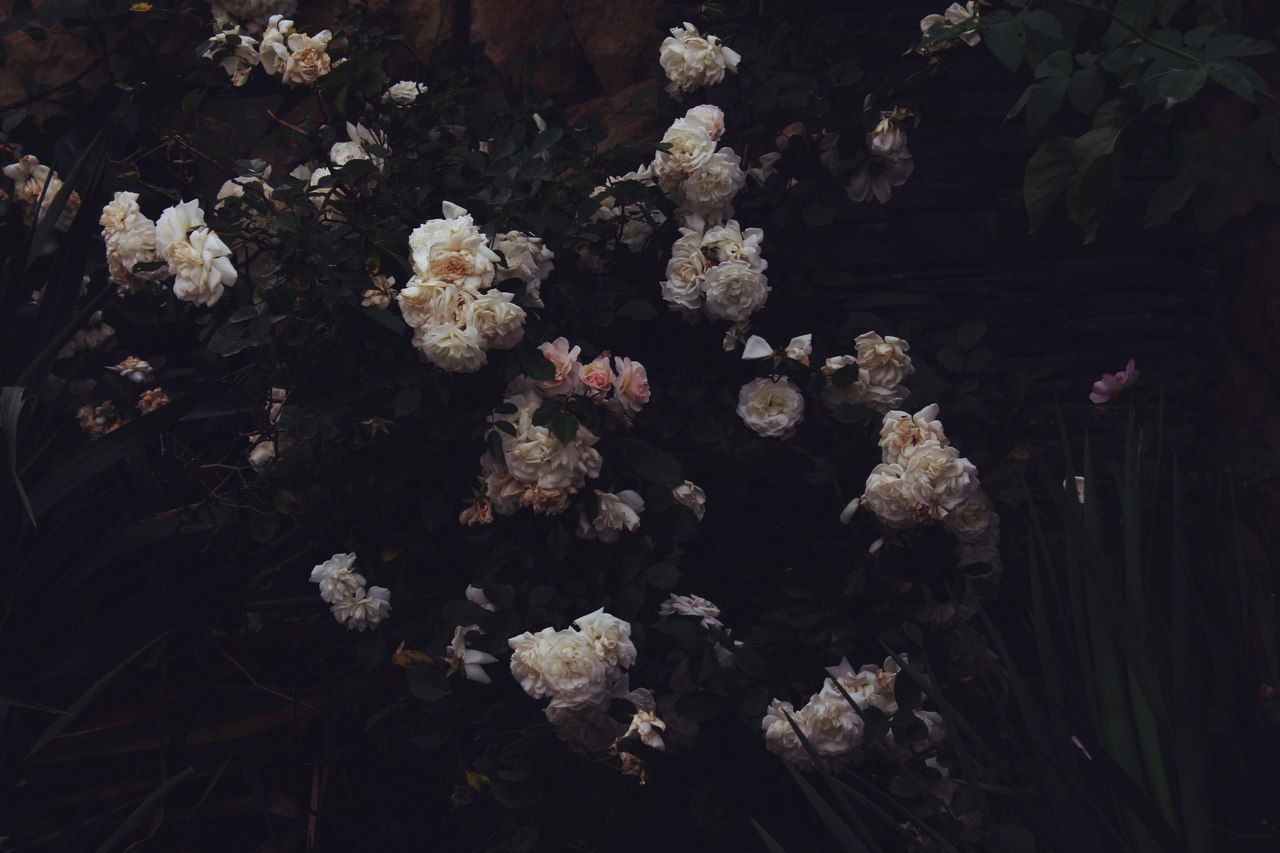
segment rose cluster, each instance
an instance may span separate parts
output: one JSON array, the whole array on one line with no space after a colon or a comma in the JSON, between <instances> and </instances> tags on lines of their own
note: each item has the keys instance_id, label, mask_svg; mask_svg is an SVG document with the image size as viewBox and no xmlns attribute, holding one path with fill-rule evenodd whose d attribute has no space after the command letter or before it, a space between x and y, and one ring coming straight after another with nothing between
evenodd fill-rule
<instances>
[{"instance_id":1,"label":"rose cluster","mask_svg":"<svg viewBox=\"0 0 1280 853\"><path fill-rule=\"evenodd\" d=\"M524 336L525 310L515 303L513 295L495 288L500 259L466 210L448 201L443 203L443 218L427 221L412 232L409 239L414 275L396 297L405 322L414 329L413 342L425 359L450 372L477 372L487 361L487 350L513 348ZM505 271L508 277L527 277L540 283L540 272L549 269L550 254L536 239L511 231L502 240L518 260L523 247L527 265L522 269L510 267ZM538 285L526 284L526 292L538 293Z\"/></svg>"},{"instance_id":2,"label":"rose cluster","mask_svg":"<svg viewBox=\"0 0 1280 853\"><path fill-rule=\"evenodd\" d=\"M225 287L236 284L238 275L230 260L231 250L205 222L204 213L196 199L168 207L154 223L140 211L137 193L117 192L103 210L100 219L111 280L125 293L148 282L174 277L173 292L179 299L203 306L214 305L221 297Z\"/></svg>"},{"instance_id":3,"label":"rose cluster","mask_svg":"<svg viewBox=\"0 0 1280 853\"><path fill-rule=\"evenodd\" d=\"M503 404L491 416L491 445L481 457L483 496L462 514L463 523L483 523L491 520L492 514L510 515L523 506L551 516L565 511L569 497L583 488L587 478L598 477L603 460L595 446L598 437L563 408L570 398L585 398L626 423L651 397L645 365L628 358L603 353L585 364L578 360L582 348L560 338L539 346L548 365L547 378L516 377ZM612 542L621 529L635 530L644 502L630 490L617 494L597 492L600 512L595 523L588 523L582 534Z\"/></svg>"},{"instance_id":4,"label":"rose cluster","mask_svg":"<svg viewBox=\"0 0 1280 853\"><path fill-rule=\"evenodd\" d=\"M766 304L770 291L765 271L768 265L762 254L763 231L757 228L741 229L737 221L730 219L726 223L705 229L682 227L680 236L673 245L666 272L667 277L660 285L663 299L671 309L688 317L696 317L700 311L712 320L725 320L745 326L750 317Z\"/></svg>"},{"instance_id":5,"label":"rose cluster","mask_svg":"<svg viewBox=\"0 0 1280 853\"><path fill-rule=\"evenodd\" d=\"M700 231L708 226L722 223L733 216L732 200L745 183L745 177L740 156L730 148L716 148L725 130L724 113L714 105L702 105L690 109L685 116L675 121L665 133L661 141L663 147L656 152L652 166L652 172L664 194L677 204L677 216L680 226Z\"/></svg>"},{"instance_id":6,"label":"rose cluster","mask_svg":"<svg viewBox=\"0 0 1280 853\"><path fill-rule=\"evenodd\" d=\"M221 23L219 30L204 46L201 56L219 63L235 87L245 85L254 66L260 65L267 74L280 77L285 86L314 85L319 78L329 73L335 63L327 51L333 34L327 29L311 35L297 31L293 21L280 14L273 14L259 40L241 31L240 24Z\"/></svg>"},{"instance_id":7,"label":"rose cluster","mask_svg":"<svg viewBox=\"0 0 1280 853\"><path fill-rule=\"evenodd\" d=\"M736 73L741 56L723 44L719 38L710 34L703 36L693 24L685 22L681 28L671 28L669 37L660 44L659 61L669 81L667 90L673 97L696 88L718 84L724 79L727 71Z\"/></svg>"},{"instance_id":8,"label":"rose cluster","mask_svg":"<svg viewBox=\"0 0 1280 853\"><path fill-rule=\"evenodd\" d=\"M526 632L507 640L513 652L510 664L512 674L530 697L551 699L546 714L554 724L576 713L603 710L611 698L624 696L628 693L626 669L636 660L636 649L631 640L631 625L599 609L574 621L575 628L558 630L548 627L536 633Z\"/></svg>"},{"instance_id":9,"label":"rose cluster","mask_svg":"<svg viewBox=\"0 0 1280 853\"><path fill-rule=\"evenodd\" d=\"M900 710L895 694L895 682L899 674L899 666L891 657L881 666L868 664L855 671L846 658L839 665L826 670L830 676L804 706L797 711L792 704L775 698L770 704L761 726L767 749L787 762L802 768L811 768L814 762L796 730L798 729L813 752L825 763L836 765L850 758L863 744L865 727L864 714L870 707L890 718ZM915 708L912 713L927 728L927 746L937 745L946 735L940 714ZM885 734L886 746L895 748L893 731Z\"/></svg>"},{"instance_id":10,"label":"rose cluster","mask_svg":"<svg viewBox=\"0 0 1280 853\"><path fill-rule=\"evenodd\" d=\"M905 340L892 336L882 336L872 330L855 338L855 354L836 356L827 359L822 370L827 379L823 392L823 401L833 408L840 405L863 405L882 413L898 407L911 392L901 384L916 371L908 354L909 345Z\"/></svg>"},{"instance_id":11,"label":"rose cluster","mask_svg":"<svg viewBox=\"0 0 1280 853\"><path fill-rule=\"evenodd\" d=\"M366 578L354 570L356 555L352 553L337 553L311 570L310 581L318 585L322 600L329 605L334 618L350 630L365 631L376 626L390 616L390 590L380 586L366 587Z\"/></svg>"}]
</instances>

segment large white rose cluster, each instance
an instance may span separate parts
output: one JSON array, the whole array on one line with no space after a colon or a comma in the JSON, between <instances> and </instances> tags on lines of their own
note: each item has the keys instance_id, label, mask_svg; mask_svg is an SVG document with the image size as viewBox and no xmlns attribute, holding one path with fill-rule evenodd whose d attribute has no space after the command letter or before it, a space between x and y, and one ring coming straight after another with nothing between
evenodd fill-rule
<instances>
[{"instance_id":1,"label":"large white rose cluster","mask_svg":"<svg viewBox=\"0 0 1280 853\"><path fill-rule=\"evenodd\" d=\"M723 80L727 71L735 73L742 56L723 44L719 38L710 34L703 36L693 24L685 22L681 28L671 28L671 35L661 43L659 61L669 81L667 90L673 97L696 88L718 84Z\"/></svg>"},{"instance_id":2,"label":"large white rose cluster","mask_svg":"<svg viewBox=\"0 0 1280 853\"><path fill-rule=\"evenodd\" d=\"M173 292L180 299L204 306L214 305L221 297L225 287L236 284L238 275L230 260L231 251L216 233L205 224L204 213L196 199L172 206L163 211L155 225L155 241L157 254L167 263L168 274L174 276Z\"/></svg>"},{"instance_id":3,"label":"large white rose cluster","mask_svg":"<svg viewBox=\"0 0 1280 853\"><path fill-rule=\"evenodd\" d=\"M493 288L498 272L499 257L466 210L448 201L443 203L443 218L426 221L412 232L409 239L414 275L396 297L405 322L414 329L413 342L425 359L450 372L477 372L487 361L487 350L513 348L524 336L525 310L515 303L512 294Z\"/></svg>"},{"instance_id":4,"label":"large white rose cluster","mask_svg":"<svg viewBox=\"0 0 1280 853\"><path fill-rule=\"evenodd\" d=\"M526 632L507 640L513 652L510 664L512 674L531 698L550 698L547 715L554 722L563 721L566 715L599 710L605 707L611 698L626 696L628 691L626 670L636 660L636 649L630 638L631 624L606 613L602 608L575 620L575 628L558 630L548 627L536 633Z\"/></svg>"},{"instance_id":5,"label":"large white rose cluster","mask_svg":"<svg viewBox=\"0 0 1280 853\"><path fill-rule=\"evenodd\" d=\"M334 618L350 630L365 631L375 627L390 616L390 590L380 586L366 587L366 578L354 570L356 555L352 553L336 553L327 560L313 568L309 579L318 585L322 600L329 605Z\"/></svg>"},{"instance_id":6,"label":"large white rose cluster","mask_svg":"<svg viewBox=\"0 0 1280 853\"><path fill-rule=\"evenodd\" d=\"M29 223L43 219L47 210L64 185L57 172L42 163L33 155L23 155L15 162L4 167L3 174L14 182L14 191L12 197L22 209L25 221ZM70 191L54 227L56 231L67 231L80 207L81 200L77 192Z\"/></svg>"},{"instance_id":7,"label":"large white rose cluster","mask_svg":"<svg viewBox=\"0 0 1280 853\"><path fill-rule=\"evenodd\" d=\"M731 148L716 148L725 130L724 116L720 108L710 105L702 105L690 109L685 116L675 121L662 137L664 148L656 152L651 170L663 192L677 204L677 216L681 226L701 231L708 226L722 223L733 216L732 200L746 181L740 158Z\"/></svg>"},{"instance_id":8,"label":"large white rose cluster","mask_svg":"<svg viewBox=\"0 0 1280 853\"><path fill-rule=\"evenodd\" d=\"M551 398L575 396L585 397L627 423L651 398L647 373L641 362L605 353L585 364L579 360L581 348L560 337L539 347L550 366L550 376L537 380L522 376L513 381L503 405L489 417L502 454L496 457L493 443L480 459L483 494L477 503L462 514L465 524L486 523L494 514L511 515L523 507L548 515L563 513L570 497L584 487L587 479L598 477L603 459L594 446L598 439L587 427L575 421L576 431L566 444L557 433L556 424L543 419L544 405ZM634 530L644 506L638 494L628 490L618 494L598 493L600 512L595 522L588 522L584 535L613 542L622 530Z\"/></svg>"},{"instance_id":9,"label":"large white rose cluster","mask_svg":"<svg viewBox=\"0 0 1280 853\"><path fill-rule=\"evenodd\" d=\"M791 703L775 699L769 705L761 727L767 749L789 763L804 768L811 768L814 763L794 729L799 728L812 749L824 763L834 766L852 757L864 742L864 722L861 713L872 707L887 716L893 716L899 709L895 694L895 683L900 669L892 658L887 658L882 666L868 664L855 671L846 658L839 665L825 669L830 677L824 681L822 689L797 711ZM917 709L912 712L926 727L930 746L940 742L946 734L941 717L934 712ZM893 747L892 733L888 733L886 746Z\"/></svg>"},{"instance_id":10,"label":"large white rose cluster","mask_svg":"<svg viewBox=\"0 0 1280 853\"><path fill-rule=\"evenodd\" d=\"M766 304L770 291L765 271L768 265L762 254L763 231L757 228L741 229L737 221L731 219L723 224L704 229L682 227L680 237L673 245L666 272L667 276L660 286L663 299L672 310L692 318L700 312L711 319L743 324Z\"/></svg>"},{"instance_id":11,"label":"large white rose cluster","mask_svg":"<svg viewBox=\"0 0 1280 853\"><path fill-rule=\"evenodd\" d=\"M285 86L314 85L319 78L329 73L335 63L327 51L333 34L327 29L311 35L297 31L294 22L280 14L271 14L265 28L245 26L247 31L262 32L259 40L241 31L241 26L228 18L219 21L219 29L206 45L201 57L220 63L234 86L244 85L254 67L260 65L267 74L280 77Z\"/></svg>"},{"instance_id":12,"label":"large white rose cluster","mask_svg":"<svg viewBox=\"0 0 1280 853\"><path fill-rule=\"evenodd\" d=\"M870 331L857 337L855 341L855 355L835 356L827 359L822 370L827 380L823 389L823 400L832 407L843 405L863 405L881 412L893 410L903 402L910 393L902 383L916 371L908 352L909 344L903 339Z\"/></svg>"}]
</instances>

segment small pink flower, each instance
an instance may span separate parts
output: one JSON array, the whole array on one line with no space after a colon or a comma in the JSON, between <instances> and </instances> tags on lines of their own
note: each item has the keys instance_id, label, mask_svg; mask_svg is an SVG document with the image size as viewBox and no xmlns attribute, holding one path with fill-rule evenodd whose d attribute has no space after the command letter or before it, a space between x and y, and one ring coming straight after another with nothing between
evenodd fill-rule
<instances>
[{"instance_id":1,"label":"small pink flower","mask_svg":"<svg viewBox=\"0 0 1280 853\"><path fill-rule=\"evenodd\" d=\"M570 348L567 339L559 337L555 341L541 344L539 348L549 362L555 367L555 379L543 380L539 383L548 393L570 395L576 392L579 386L579 366L577 358L581 350L578 346Z\"/></svg>"},{"instance_id":2,"label":"small pink flower","mask_svg":"<svg viewBox=\"0 0 1280 853\"><path fill-rule=\"evenodd\" d=\"M1098 380L1094 382L1089 398L1093 403L1101 405L1113 400L1121 390L1132 386L1137 380L1139 373L1136 369L1134 359L1129 359L1125 370L1112 374L1105 374Z\"/></svg>"},{"instance_id":3,"label":"small pink flower","mask_svg":"<svg viewBox=\"0 0 1280 853\"><path fill-rule=\"evenodd\" d=\"M645 367L639 362L628 358L614 357L615 376L613 382L615 396L627 412L636 413L650 398L650 390Z\"/></svg>"},{"instance_id":4,"label":"small pink flower","mask_svg":"<svg viewBox=\"0 0 1280 853\"><path fill-rule=\"evenodd\" d=\"M582 384L586 387L602 393L607 391L612 386L614 378L608 354L602 354L589 363L582 366L579 375Z\"/></svg>"}]
</instances>

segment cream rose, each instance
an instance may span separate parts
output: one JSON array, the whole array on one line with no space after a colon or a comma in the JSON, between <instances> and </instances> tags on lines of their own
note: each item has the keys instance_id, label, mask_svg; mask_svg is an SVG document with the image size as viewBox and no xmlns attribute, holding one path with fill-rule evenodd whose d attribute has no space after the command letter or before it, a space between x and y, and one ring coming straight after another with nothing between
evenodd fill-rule
<instances>
[{"instance_id":1,"label":"cream rose","mask_svg":"<svg viewBox=\"0 0 1280 853\"><path fill-rule=\"evenodd\" d=\"M613 385L615 398L627 413L637 413L650 400L650 390L646 369L640 362L624 357L615 357Z\"/></svg>"},{"instance_id":2,"label":"cream rose","mask_svg":"<svg viewBox=\"0 0 1280 853\"><path fill-rule=\"evenodd\" d=\"M707 315L712 318L737 322L745 320L765 305L770 291L765 275L755 270L744 260L732 260L720 263L709 269L704 276L702 285Z\"/></svg>"},{"instance_id":3,"label":"cream rose","mask_svg":"<svg viewBox=\"0 0 1280 853\"><path fill-rule=\"evenodd\" d=\"M670 83L667 90L674 94L679 91L689 91L699 87L717 84L723 80L727 71L736 73L741 56L723 44L716 36L708 34L704 36L692 24L685 22L682 28L671 28L671 36L660 44L659 61Z\"/></svg>"},{"instance_id":4,"label":"cream rose","mask_svg":"<svg viewBox=\"0 0 1280 853\"><path fill-rule=\"evenodd\" d=\"M879 441L883 461L904 465L918 446L925 441L932 439L943 445L948 444L941 421L937 419L939 408L938 404L931 404L913 415L898 410L890 411L884 415Z\"/></svg>"},{"instance_id":5,"label":"cream rose","mask_svg":"<svg viewBox=\"0 0 1280 853\"><path fill-rule=\"evenodd\" d=\"M941 445L937 440L930 439L923 442L916 448L904 468L904 479L906 491L916 503L928 508L935 517L942 518L965 502L978 490L979 484L976 467L953 447Z\"/></svg>"},{"instance_id":6,"label":"cream rose","mask_svg":"<svg viewBox=\"0 0 1280 853\"><path fill-rule=\"evenodd\" d=\"M737 412L742 421L755 432L766 437L789 438L804 416L804 400L800 390L788 378L772 379L763 376L746 384L740 389Z\"/></svg>"}]
</instances>

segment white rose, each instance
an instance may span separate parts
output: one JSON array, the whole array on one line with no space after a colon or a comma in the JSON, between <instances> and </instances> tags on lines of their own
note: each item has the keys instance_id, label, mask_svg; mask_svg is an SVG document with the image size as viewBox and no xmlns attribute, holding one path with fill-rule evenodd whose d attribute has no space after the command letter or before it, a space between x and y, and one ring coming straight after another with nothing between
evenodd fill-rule
<instances>
[{"instance_id":1,"label":"white rose","mask_svg":"<svg viewBox=\"0 0 1280 853\"><path fill-rule=\"evenodd\" d=\"M328 30L324 30L313 36L294 32L287 37L288 54L281 72L281 80L286 86L313 85L319 77L329 73L333 62L327 52L327 48L332 36Z\"/></svg>"},{"instance_id":2,"label":"white rose","mask_svg":"<svg viewBox=\"0 0 1280 853\"><path fill-rule=\"evenodd\" d=\"M618 540L621 531L634 532L640 525L640 516L646 505L639 494L632 490L624 490L616 494L597 491L598 509L596 516L592 523L594 534L601 542L609 543Z\"/></svg>"},{"instance_id":3,"label":"white rose","mask_svg":"<svg viewBox=\"0 0 1280 853\"><path fill-rule=\"evenodd\" d=\"M424 280L415 275L396 296L403 317L406 323L414 328L423 328L448 322L458 326L464 325L469 307L477 297L469 290L451 283L435 280Z\"/></svg>"},{"instance_id":4,"label":"white rose","mask_svg":"<svg viewBox=\"0 0 1280 853\"><path fill-rule=\"evenodd\" d=\"M935 516L944 517L969 499L980 488L976 468L969 460L960 456L957 448L941 445L936 439L923 441L915 450L904 468L905 488L916 503L930 509Z\"/></svg>"},{"instance_id":5,"label":"white rose","mask_svg":"<svg viewBox=\"0 0 1280 853\"><path fill-rule=\"evenodd\" d=\"M720 141L725 129L725 117L722 109L714 105L704 104L689 109L686 113L686 119L699 121L703 124L712 140Z\"/></svg>"},{"instance_id":6,"label":"white rose","mask_svg":"<svg viewBox=\"0 0 1280 853\"><path fill-rule=\"evenodd\" d=\"M864 726L862 718L844 697L817 693L795 716L815 752L826 757L834 757L847 754L861 744Z\"/></svg>"},{"instance_id":7,"label":"white rose","mask_svg":"<svg viewBox=\"0 0 1280 853\"><path fill-rule=\"evenodd\" d=\"M770 291L765 275L755 270L744 260L731 260L716 265L708 270L703 278L703 290L708 317L736 322L743 321L765 305Z\"/></svg>"},{"instance_id":8,"label":"white rose","mask_svg":"<svg viewBox=\"0 0 1280 853\"><path fill-rule=\"evenodd\" d=\"M592 640L580 632L568 629L557 631L547 627L537 634L526 633L509 639L508 643L513 650L511 671L527 694L534 698L550 697L560 709L583 708L600 704L606 696L610 668L600 656Z\"/></svg>"},{"instance_id":9,"label":"white rose","mask_svg":"<svg viewBox=\"0 0 1280 853\"><path fill-rule=\"evenodd\" d=\"M684 615L700 617L702 626L709 628L723 628L722 624L718 618L721 611L713 602L696 595L677 595L673 593L660 605L659 614L662 618L674 615Z\"/></svg>"},{"instance_id":10,"label":"white rose","mask_svg":"<svg viewBox=\"0 0 1280 853\"><path fill-rule=\"evenodd\" d=\"M310 575L310 581L319 585L320 596L325 603L332 604L352 598L365 587L366 581L364 576L353 570L356 559L355 553L336 553L327 560L313 568Z\"/></svg>"},{"instance_id":11,"label":"white rose","mask_svg":"<svg viewBox=\"0 0 1280 853\"><path fill-rule=\"evenodd\" d=\"M705 515L706 496L704 490L689 480L686 480L672 490L673 497L677 502L691 510L695 516L697 520L701 521Z\"/></svg>"},{"instance_id":12,"label":"white rose","mask_svg":"<svg viewBox=\"0 0 1280 853\"><path fill-rule=\"evenodd\" d=\"M672 246L672 254L666 268L667 278L660 285L663 299L674 309L690 312L699 309L702 304L702 281L709 264L701 249L702 234L692 229L681 229L681 235Z\"/></svg>"},{"instance_id":13,"label":"white rose","mask_svg":"<svg viewBox=\"0 0 1280 853\"><path fill-rule=\"evenodd\" d=\"M737 411L739 416L752 430L765 437L788 438L805 415L803 395L791 380L784 378L775 380L763 376L745 384L740 390Z\"/></svg>"},{"instance_id":14,"label":"white rose","mask_svg":"<svg viewBox=\"0 0 1280 853\"><path fill-rule=\"evenodd\" d=\"M702 36L692 24L685 22L682 28L671 28L671 36L665 39L660 46L660 63L670 83L668 90L673 93L716 84L722 81L727 70L736 73L741 58L739 54L727 47L715 35Z\"/></svg>"},{"instance_id":15,"label":"white rose","mask_svg":"<svg viewBox=\"0 0 1280 853\"><path fill-rule=\"evenodd\" d=\"M230 79L233 86L242 86L247 82L250 72L260 62L256 39L241 33L239 26L234 26L217 33L210 41L210 47L202 54L203 58L217 59ZM238 42L234 46L230 44L230 36L235 36Z\"/></svg>"},{"instance_id":16,"label":"white rose","mask_svg":"<svg viewBox=\"0 0 1280 853\"><path fill-rule=\"evenodd\" d=\"M912 416L904 411L894 410L885 414L879 440L883 461L904 465L918 446L925 441L932 439L943 445L948 444L942 424L937 418L940 407L936 404L930 404Z\"/></svg>"},{"instance_id":17,"label":"white rose","mask_svg":"<svg viewBox=\"0 0 1280 853\"><path fill-rule=\"evenodd\" d=\"M415 330L413 342L427 360L449 372L468 373L477 371L486 363L487 357L479 333L473 329L459 327L451 323L440 323L424 328Z\"/></svg>"},{"instance_id":18,"label":"white rose","mask_svg":"<svg viewBox=\"0 0 1280 853\"><path fill-rule=\"evenodd\" d=\"M915 372L910 357L906 354L909 346L905 340L892 336L883 337L873 331L862 334L855 339L858 366L868 371L871 384L887 387L899 386L904 380Z\"/></svg>"},{"instance_id":19,"label":"white rose","mask_svg":"<svg viewBox=\"0 0 1280 853\"><path fill-rule=\"evenodd\" d=\"M822 694L828 698L846 701L831 683L836 682L862 710L872 706L890 717L898 711L894 687L899 668L893 658L886 658L883 667L872 664L865 665L856 672L845 657L838 666L825 668L830 677L824 684Z\"/></svg>"},{"instance_id":20,"label":"white rose","mask_svg":"<svg viewBox=\"0 0 1280 853\"><path fill-rule=\"evenodd\" d=\"M353 160L368 160L380 171L384 170L385 162L383 156L372 154L370 147L375 146L385 151L389 151L385 135L371 130L360 124L346 122L348 140L337 142L330 149L330 161L335 166L340 167Z\"/></svg>"},{"instance_id":21,"label":"white rose","mask_svg":"<svg viewBox=\"0 0 1280 853\"><path fill-rule=\"evenodd\" d=\"M480 335L486 348L511 349L523 338L526 313L520 306L514 304L512 294L491 290L482 294L467 306L466 324Z\"/></svg>"},{"instance_id":22,"label":"white rose","mask_svg":"<svg viewBox=\"0 0 1280 853\"><path fill-rule=\"evenodd\" d=\"M264 70L273 77L283 69L288 60L289 52L286 41L287 37L294 32L294 22L279 14L270 16L268 25L262 36L259 46L259 60Z\"/></svg>"},{"instance_id":23,"label":"white rose","mask_svg":"<svg viewBox=\"0 0 1280 853\"><path fill-rule=\"evenodd\" d=\"M427 91L427 85L411 81L399 81L389 87L383 94L381 99L383 103L388 103L401 107L411 105L419 96Z\"/></svg>"},{"instance_id":24,"label":"white rose","mask_svg":"<svg viewBox=\"0 0 1280 853\"><path fill-rule=\"evenodd\" d=\"M789 763L801 767L810 767L811 761L793 726L792 721L799 727L800 722L791 703L781 701L775 698L771 701L761 726L767 750Z\"/></svg>"},{"instance_id":25,"label":"white rose","mask_svg":"<svg viewBox=\"0 0 1280 853\"><path fill-rule=\"evenodd\" d=\"M444 218L432 220L422 224L411 233L409 240L415 272L423 278L433 278L481 290L488 288L494 280L497 256L488 245L488 241L464 209L449 202L444 202Z\"/></svg>"},{"instance_id":26,"label":"white rose","mask_svg":"<svg viewBox=\"0 0 1280 853\"><path fill-rule=\"evenodd\" d=\"M187 242L187 235L195 229L205 225L204 214L197 200L191 200L170 207L163 211L156 223L155 238L158 252L163 259L170 264L170 272L173 273L172 258L175 246Z\"/></svg>"},{"instance_id":27,"label":"white rose","mask_svg":"<svg viewBox=\"0 0 1280 853\"><path fill-rule=\"evenodd\" d=\"M571 395L577 393L581 386L580 374L581 366L578 361L581 350L580 346L571 346L565 337L559 337L555 341L542 343L539 348L546 360L553 366L554 378L538 381L539 386L549 395Z\"/></svg>"},{"instance_id":28,"label":"white rose","mask_svg":"<svg viewBox=\"0 0 1280 853\"><path fill-rule=\"evenodd\" d=\"M740 191L745 182L745 173L741 166L741 158L730 148L724 148L717 151L701 166L688 172L680 186L678 198L682 203L682 207L702 215L708 222L722 218L729 209L734 196Z\"/></svg>"},{"instance_id":29,"label":"white rose","mask_svg":"<svg viewBox=\"0 0 1280 853\"><path fill-rule=\"evenodd\" d=\"M985 536L990 527L995 514L991 498L984 492L979 490L949 513L944 520L944 526L958 539L964 542L978 542Z\"/></svg>"},{"instance_id":30,"label":"white rose","mask_svg":"<svg viewBox=\"0 0 1280 853\"><path fill-rule=\"evenodd\" d=\"M629 667L636 661L636 649L630 638L631 632L630 623L606 613L602 608L573 621L581 632L593 645L597 654L608 666Z\"/></svg>"},{"instance_id":31,"label":"white rose","mask_svg":"<svg viewBox=\"0 0 1280 853\"><path fill-rule=\"evenodd\" d=\"M912 526L916 523L918 514L916 502L907 489L903 466L893 463L881 463L874 468L868 476L861 501L886 525L897 528L904 528Z\"/></svg>"},{"instance_id":32,"label":"white rose","mask_svg":"<svg viewBox=\"0 0 1280 853\"><path fill-rule=\"evenodd\" d=\"M540 308L544 306L541 296L541 285L554 269L554 252L545 246L541 238L518 231L511 231L495 236L493 248L505 258L506 268L497 270L500 279L516 278L525 284L525 290L520 299L521 304Z\"/></svg>"},{"instance_id":33,"label":"white rose","mask_svg":"<svg viewBox=\"0 0 1280 853\"><path fill-rule=\"evenodd\" d=\"M238 275L228 258L231 251L216 234L206 227L200 227L190 232L185 240L170 245L169 269L175 276L173 292L180 299L200 305L209 306L215 304L221 297L224 287L235 285Z\"/></svg>"},{"instance_id":34,"label":"white rose","mask_svg":"<svg viewBox=\"0 0 1280 853\"><path fill-rule=\"evenodd\" d=\"M667 145L667 150L657 150L652 167L653 173L665 193L673 195L687 176L703 168L715 154L716 142L711 137L703 121L680 118L669 127L661 141Z\"/></svg>"},{"instance_id":35,"label":"white rose","mask_svg":"<svg viewBox=\"0 0 1280 853\"><path fill-rule=\"evenodd\" d=\"M375 585L367 590L361 589L352 597L333 604L330 609L336 620L345 625L350 630L364 631L375 627L389 617L391 607L389 589Z\"/></svg>"},{"instance_id":36,"label":"white rose","mask_svg":"<svg viewBox=\"0 0 1280 853\"><path fill-rule=\"evenodd\" d=\"M709 229L702 235L701 242L702 251L716 263L732 260L741 260L747 262L752 269L758 272L764 272L768 265L761 253L764 232L758 228L749 228L743 231L736 220L730 220L724 224Z\"/></svg>"}]
</instances>

